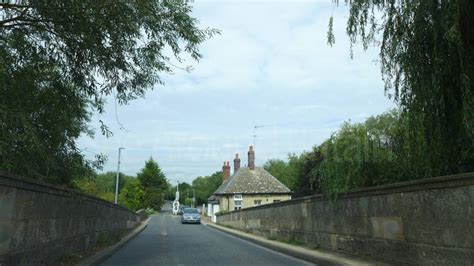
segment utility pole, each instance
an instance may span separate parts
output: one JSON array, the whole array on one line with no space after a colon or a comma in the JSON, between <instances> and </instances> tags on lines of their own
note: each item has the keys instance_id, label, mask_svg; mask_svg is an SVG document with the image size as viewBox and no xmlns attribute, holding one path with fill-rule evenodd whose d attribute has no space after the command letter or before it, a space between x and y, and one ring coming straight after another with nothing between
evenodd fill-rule
<instances>
[{"instance_id":1,"label":"utility pole","mask_svg":"<svg viewBox=\"0 0 474 266\"><path fill-rule=\"evenodd\" d=\"M119 146L118 158L118 162L117 171L116 180L115 197L114 203L117 204L118 202L118 196L119 180L120 166L121 150L126 148L120 147Z\"/></svg>"},{"instance_id":2,"label":"utility pole","mask_svg":"<svg viewBox=\"0 0 474 266\"><path fill-rule=\"evenodd\" d=\"M195 205L195 190L193 187L193 199L192 203L193 201L193 206L192 206L194 209Z\"/></svg>"},{"instance_id":3,"label":"utility pole","mask_svg":"<svg viewBox=\"0 0 474 266\"><path fill-rule=\"evenodd\" d=\"M179 194L179 179L177 182L176 198L177 201L179 202L180 199L178 198L180 197Z\"/></svg>"}]
</instances>

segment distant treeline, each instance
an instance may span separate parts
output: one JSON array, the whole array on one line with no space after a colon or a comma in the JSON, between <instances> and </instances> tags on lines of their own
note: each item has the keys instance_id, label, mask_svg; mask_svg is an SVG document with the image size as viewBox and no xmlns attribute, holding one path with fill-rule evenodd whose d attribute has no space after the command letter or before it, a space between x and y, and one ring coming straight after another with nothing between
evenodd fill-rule
<instances>
[{"instance_id":1,"label":"distant treeline","mask_svg":"<svg viewBox=\"0 0 474 266\"><path fill-rule=\"evenodd\" d=\"M134 211L145 208L151 208L155 210L160 210L164 202L165 193L168 189L169 185L164 174L156 161L151 158L145 163L145 167L138 173L136 177L130 176L120 173L119 178L119 191L118 204L130 209ZM115 198L116 172L107 172L100 174L95 174L82 178L78 178L73 180L74 187L85 193L96 196L113 203Z\"/></svg>"},{"instance_id":2,"label":"distant treeline","mask_svg":"<svg viewBox=\"0 0 474 266\"><path fill-rule=\"evenodd\" d=\"M342 124L341 128L321 144L313 147L311 151L306 151L300 154L288 154L288 160L273 159L266 162L264 168L295 192L294 197L303 196L321 192L333 194L343 192L352 189L436 176L463 172L474 171L474 158L471 147L466 146L464 150L459 150L460 155L455 162L446 158L445 154L439 154L440 147L431 147L437 143L426 141L431 133L424 130L419 121L397 110L393 110L384 114L368 118L364 123L353 123L349 121Z\"/></svg>"},{"instance_id":3,"label":"distant treeline","mask_svg":"<svg viewBox=\"0 0 474 266\"><path fill-rule=\"evenodd\" d=\"M195 205L197 206L207 202L208 197L210 197L215 190L222 184L223 180L223 175L222 171L218 171L209 176L201 176L197 177L193 180L191 184L185 182L179 183L180 199L179 199L181 204L185 204L191 206L192 204L193 192L195 197ZM173 200L175 199L175 193L178 187L174 186L168 190L166 195L166 199Z\"/></svg>"}]
</instances>

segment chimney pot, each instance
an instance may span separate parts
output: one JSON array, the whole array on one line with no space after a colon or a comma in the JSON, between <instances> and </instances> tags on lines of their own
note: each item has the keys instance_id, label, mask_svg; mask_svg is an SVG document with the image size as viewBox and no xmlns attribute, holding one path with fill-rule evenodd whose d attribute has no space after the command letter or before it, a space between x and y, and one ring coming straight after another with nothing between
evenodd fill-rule
<instances>
[{"instance_id":1,"label":"chimney pot","mask_svg":"<svg viewBox=\"0 0 474 266\"><path fill-rule=\"evenodd\" d=\"M234 173L235 173L239 170L240 166L240 159L237 153L236 156L234 159Z\"/></svg>"},{"instance_id":2,"label":"chimney pot","mask_svg":"<svg viewBox=\"0 0 474 266\"><path fill-rule=\"evenodd\" d=\"M254 164L255 158L255 154L253 150L253 146L251 146L249 147L248 156L248 166L250 170L254 170L255 166Z\"/></svg>"},{"instance_id":3,"label":"chimney pot","mask_svg":"<svg viewBox=\"0 0 474 266\"><path fill-rule=\"evenodd\" d=\"M224 161L224 164L222 169L223 171L223 181L228 180L230 176L230 165L228 161Z\"/></svg>"}]
</instances>

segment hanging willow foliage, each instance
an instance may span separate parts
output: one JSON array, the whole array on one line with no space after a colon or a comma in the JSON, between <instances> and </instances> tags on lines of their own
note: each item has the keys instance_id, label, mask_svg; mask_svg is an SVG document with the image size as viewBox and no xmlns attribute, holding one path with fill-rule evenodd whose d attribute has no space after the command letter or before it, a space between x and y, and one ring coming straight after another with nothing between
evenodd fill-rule
<instances>
[{"instance_id":1,"label":"hanging willow foliage","mask_svg":"<svg viewBox=\"0 0 474 266\"><path fill-rule=\"evenodd\" d=\"M350 39L352 54L352 46L360 42L366 50L371 45L379 46L382 77L385 83L386 94L396 102L410 122L410 131L422 132L426 141L426 155L429 159L431 175L447 174L474 170L474 26L474 1L470 0L344 0L344 4L349 5L350 13L347 23L347 33ZM332 32L332 17L329 22L328 41L330 45L334 44L335 38ZM336 5L343 1L333 0Z\"/></svg>"}]
</instances>

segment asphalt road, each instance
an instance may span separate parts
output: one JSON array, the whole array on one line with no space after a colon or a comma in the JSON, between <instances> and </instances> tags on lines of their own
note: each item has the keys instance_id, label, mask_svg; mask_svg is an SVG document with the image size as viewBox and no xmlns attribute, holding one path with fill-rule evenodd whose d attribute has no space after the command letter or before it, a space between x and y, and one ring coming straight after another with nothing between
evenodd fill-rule
<instances>
[{"instance_id":1,"label":"asphalt road","mask_svg":"<svg viewBox=\"0 0 474 266\"><path fill-rule=\"evenodd\" d=\"M146 229L130 241L100 265L245 265L249 266L254 265L313 265L307 262L265 248L227 234L205 225L185 224L180 224L180 216L173 216L169 208L152 217Z\"/></svg>"}]
</instances>

